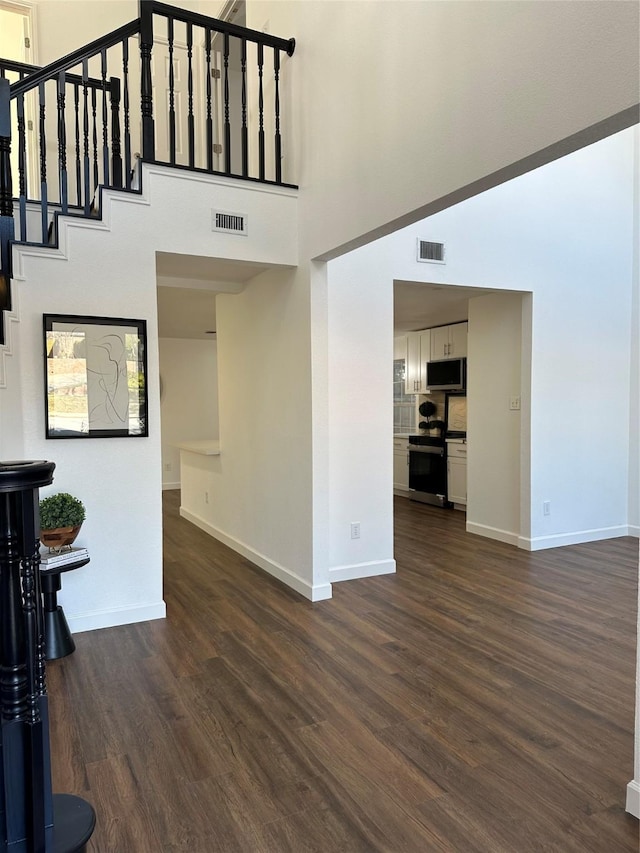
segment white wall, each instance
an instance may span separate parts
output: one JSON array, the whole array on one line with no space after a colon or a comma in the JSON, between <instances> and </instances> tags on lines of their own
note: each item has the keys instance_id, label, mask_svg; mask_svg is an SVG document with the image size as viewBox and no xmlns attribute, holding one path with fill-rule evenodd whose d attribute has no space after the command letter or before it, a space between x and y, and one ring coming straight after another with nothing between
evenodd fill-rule
<instances>
[{"instance_id":1,"label":"white wall","mask_svg":"<svg viewBox=\"0 0 640 853\"><path fill-rule=\"evenodd\" d=\"M297 39L296 51L284 68L285 94L294 91L293 107L284 99L284 132L293 127L296 139L286 150L288 167L304 189L305 231L309 240L309 256L333 255L337 248L408 215L403 225L429 214L428 205L638 102L638 6L634 3L593 3L586 0L539 2L407 2L388 0L373 3L282 0L247 3L247 26L260 29L268 19L270 32Z\"/></svg>"},{"instance_id":2,"label":"white wall","mask_svg":"<svg viewBox=\"0 0 640 853\"><path fill-rule=\"evenodd\" d=\"M215 340L202 340L171 338L159 338L159 367L162 384L160 401L162 436L162 489L180 488L180 452L176 445L181 442L218 438L218 407L217 346Z\"/></svg>"},{"instance_id":3,"label":"white wall","mask_svg":"<svg viewBox=\"0 0 640 853\"><path fill-rule=\"evenodd\" d=\"M20 451L23 458L50 459L57 463L54 485L49 490L68 491L79 496L87 505L87 518L77 543L89 546L92 561L87 568L66 578L60 597L73 630L83 630L162 616L161 486L161 457L156 275L155 250L268 263L297 263L295 193L148 166L143 166L143 196L104 193L103 222L61 219L60 250L14 248L14 287L18 295L19 323L12 325L12 354L6 362L20 364L21 382L0 391L3 430L0 440L0 458L10 458ZM68 313L145 319L148 327L148 377L150 434L148 438L48 441L44 439L44 409L42 313ZM211 233L211 200L213 196L227 209L244 209L253 223L249 237ZM175 222L180 221L185 233L177 233Z\"/></svg>"},{"instance_id":4,"label":"white wall","mask_svg":"<svg viewBox=\"0 0 640 853\"><path fill-rule=\"evenodd\" d=\"M193 490L187 490L187 478L183 476L182 509L186 516L313 600L328 596L328 584L317 580L312 567L311 458L309 407L310 400L308 326L297 321L300 316L309 316L308 292L298 284L301 272L280 273L271 271L255 277L240 294L219 294L216 307L220 407L219 412L221 457L210 459L191 459ZM209 503L204 499L208 483Z\"/></svg>"},{"instance_id":5,"label":"white wall","mask_svg":"<svg viewBox=\"0 0 640 853\"><path fill-rule=\"evenodd\" d=\"M390 304L393 279L531 292L533 297L525 306L531 329L521 328L525 344L531 336L531 363L519 366L519 312L505 294L496 298L489 311L477 313L485 296L475 301L472 311L498 335L502 311L515 325L504 330L508 354L518 365L512 376L504 365L500 402L479 393L486 433L494 404L497 423L514 456L491 475L494 488L483 493L488 505L476 507L480 486L492 464L470 448L468 469L470 486L469 521L506 532L524 548L537 548L628 533L629 517L630 308L633 241L633 152L635 132L631 129L503 185L328 264L329 346L330 385L327 409L331 426L326 453L331 473L331 567L353 564L354 556L346 522L355 520L373 531L389 530L390 507L375 504L371 495L386 478L391 495L391 406L392 314ZM525 383L530 372L531 391L521 384L525 426L520 435L521 449L531 448L531 464L521 483L514 417L508 408L511 384ZM419 264L415 260L416 237L445 241L447 264ZM480 357L487 370L495 370L497 340ZM594 428L594 418L605 409L607 440L603 445L601 429ZM377 364L380 352L386 353L389 370L365 370L367 363ZM521 484L526 490L529 477L531 482L518 524ZM470 327L470 346L475 354L481 345ZM551 516L543 516L542 503L551 501ZM388 559L381 547L378 558ZM385 299L389 311L383 320Z\"/></svg>"},{"instance_id":6,"label":"white wall","mask_svg":"<svg viewBox=\"0 0 640 853\"><path fill-rule=\"evenodd\" d=\"M524 294L498 293L472 298L469 303L468 366L468 396L467 531L517 544L521 531L521 435L523 426L528 430L526 419L529 407L525 405L525 424L522 417L523 412L510 410L510 397L515 396L528 398L529 390L528 382L523 394L522 323ZM530 352L525 357L525 378L530 369ZM526 499L524 507L526 514L529 504Z\"/></svg>"},{"instance_id":7,"label":"white wall","mask_svg":"<svg viewBox=\"0 0 640 853\"><path fill-rule=\"evenodd\" d=\"M35 12L35 35L37 40L38 64L46 65L125 24L139 16L139 6L137 0L32 0ZM169 0L168 5L210 15L215 14L221 4L212 2L193 0Z\"/></svg>"},{"instance_id":8,"label":"white wall","mask_svg":"<svg viewBox=\"0 0 640 853\"><path fill-rule=\"evenodd\" d=\"M389 263L378 266L378 252L364 248L328 264L328 313L329 535L329 574L332 581L396 571L393 548L392 437L393 433L392 384L393 350L393 287L388 272ZM361 538L351 539L351 522L360 522Z\"/></svg>"}]
</instances>

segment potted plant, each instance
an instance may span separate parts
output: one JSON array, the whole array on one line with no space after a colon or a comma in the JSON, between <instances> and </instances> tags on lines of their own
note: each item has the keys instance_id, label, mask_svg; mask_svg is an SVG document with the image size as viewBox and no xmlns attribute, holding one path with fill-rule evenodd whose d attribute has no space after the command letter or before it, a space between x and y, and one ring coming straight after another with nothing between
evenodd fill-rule
<instances>
[{"instance_id":1,"label":"potted plant","mask_svg":"<svg viewBox=\"0 0 640 853\"><path fill-rule=\"evenodd\" d=\"M77 498L67 493L63 492L42 499L39 504L40 512L40 541L52 550L60 550L69 546L73 543L79 532L86 515L84 504Z\"/></svg>"}]
</instances>

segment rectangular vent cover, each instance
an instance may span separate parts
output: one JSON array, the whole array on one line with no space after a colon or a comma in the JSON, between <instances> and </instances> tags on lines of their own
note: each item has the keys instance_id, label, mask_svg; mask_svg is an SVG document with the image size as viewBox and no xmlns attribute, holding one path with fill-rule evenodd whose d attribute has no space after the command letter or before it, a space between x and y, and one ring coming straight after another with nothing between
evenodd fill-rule
<instances>
[{"instance_id":1,"label":"rectangular vent cover","mask_svg":"<svg viewBox=\"0 0 640 853\"><path fill-rule=\"evenodd\" d=\"M248 224L246 214L234 212L220 211L213 210L212 213L212 230L222 232L243 235L247 235L247 228Z\"/></svg>"},{"instance_id":2,"label":"rectangular vent cover","mask_svg":"<svg viewBox=\"0 0 640 853\"><path fill-rule=\"evenodd\" d=\"M417 261L429 263L445 263L445 250L444 243L435 242L418 239L417 244Z\"/></svg>"}]
</instances>

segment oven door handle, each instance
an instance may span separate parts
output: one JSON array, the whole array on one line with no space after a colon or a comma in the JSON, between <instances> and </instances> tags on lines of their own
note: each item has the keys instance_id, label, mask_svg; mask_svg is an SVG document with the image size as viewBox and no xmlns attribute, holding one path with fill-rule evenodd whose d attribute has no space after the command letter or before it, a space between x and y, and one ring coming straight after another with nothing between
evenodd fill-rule
<instances>
[{"instance_id":1,"label":"oven door handle","mask_svg":"<svg viewBox=\"0 0 640 853\"><path fill-rule=\"evenodd\" d=\"M443 448L434 447L419 445L409 445L409 452L410 454L415 452L420 453L424 453L434 455L444 456L445 452Z\"/></svg>"}]
</instances>

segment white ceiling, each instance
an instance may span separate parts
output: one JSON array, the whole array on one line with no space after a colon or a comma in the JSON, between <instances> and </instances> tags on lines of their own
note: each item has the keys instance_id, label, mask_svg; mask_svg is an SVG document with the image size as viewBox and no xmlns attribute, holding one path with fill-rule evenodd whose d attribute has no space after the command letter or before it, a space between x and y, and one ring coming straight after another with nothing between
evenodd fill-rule
<instances>
[{"instance_id":1,"label":"white ceiling","mask_svg":"<svg viewBox=\"0 0 640 853\"><path fill-rule=\"evenodd\" d=\"M410 281L394 280L394 330L399 332L412 331L468 320L468 302L470 298L494 291L484 288L461 287L450 285L434 284Z\"/></svg>"},{"instance_id":2,"label":"white ceiling","mask_svg":"<svg viewBox=\"0 0 640 853\"><path fill-rule=\"evenodd\" d=\"M158 310L158 329L160 337L203 339L211 338L210 333L216 330L216 312L215 307L216 295L221 292L239 293L249 279L270 268L267 264L158 252L156 256L156 263Z\"/></svg>"}]
</instances>

